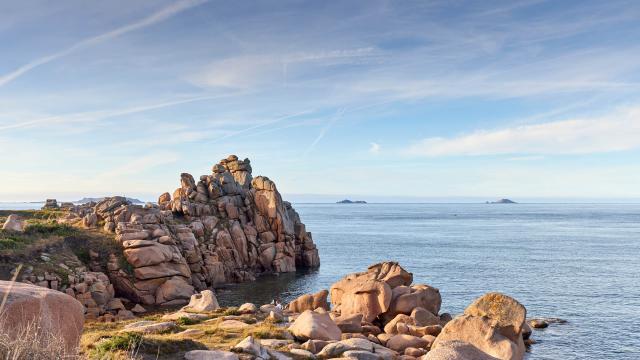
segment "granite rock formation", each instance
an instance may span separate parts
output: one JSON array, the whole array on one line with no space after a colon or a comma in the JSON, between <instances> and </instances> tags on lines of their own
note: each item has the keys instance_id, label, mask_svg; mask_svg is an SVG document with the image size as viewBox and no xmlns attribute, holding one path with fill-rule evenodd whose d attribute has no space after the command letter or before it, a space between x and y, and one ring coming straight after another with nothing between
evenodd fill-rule
<instances>
[{"instance_id":1,"label":"granite rock formation","mask_svg":"<svg viewBox=\"0 0 640 360\"><path fill-rule=\"evenodd\" d=\"M320 265L318 251L311 236L290 203L283 200L273 181L263 176L253 177L249 159L239 160L237 156L232 155L213 166L211 175L201 175L198 180L188 173L180 174L180 187L173 192L160 195L157 204L135 205L123 197L106 198L97 203L89 203L74 207L64 220L71 223L81 222L87 228L102 226L105 231L115 233L117 241L122 244L124 261L119 261L119 254L113 254L107 265L107 271L117 293L135 302L146 304L172 305L186 304L194 293L222 283L252 281L258 274L273 272L292 272L299 268L315 268Z\"/></svg>"}]
</instances>

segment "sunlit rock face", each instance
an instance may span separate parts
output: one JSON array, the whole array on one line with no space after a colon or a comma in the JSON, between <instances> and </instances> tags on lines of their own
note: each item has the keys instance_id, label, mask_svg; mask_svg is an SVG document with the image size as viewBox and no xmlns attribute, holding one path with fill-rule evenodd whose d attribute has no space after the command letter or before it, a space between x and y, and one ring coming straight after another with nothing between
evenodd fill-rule
<instances>
[{"instance_id":1,"label":"sunlit rock face","mask_svg":"<svg viewBox=\"0 0 640 360\"><path fill-rule=\"evenodd\" d=\"M263 176L253 177L249 159L239 160L237 156L231 155L213 166L211 174L199 176L198 180L188 173L180 174L180 187L173 192L160 195L157 204L133 205L122 197L107 198L88 207L74 209L68 217L97 217L90 223L103 225L105 231L115 232L117 241L122 244L124 262L114 259L109 262L108 273L118 291L143 304L162 304L173 305L186 303L195 292L221 283L251 281L259 274L273 272L292 272L299 268L317 268L320 264L318 252L310 234L289 202L284 202L273 181Z\"/></svg>"}]
</instances>

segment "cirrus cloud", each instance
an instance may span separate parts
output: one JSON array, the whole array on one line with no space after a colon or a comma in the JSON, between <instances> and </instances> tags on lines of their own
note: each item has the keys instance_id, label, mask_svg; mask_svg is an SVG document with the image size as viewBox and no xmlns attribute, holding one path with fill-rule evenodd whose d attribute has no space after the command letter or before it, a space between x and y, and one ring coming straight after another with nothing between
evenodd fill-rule
<instances>
[{"instance_id":1,"label":"cirrus cloud","mask_svg":"<svg viewBox=\"0 0 640 360\"><path fill-rule=\"evenodd\" d=\"M434 137L424 139L408 147L405 152L411 155L432 157L441 156L463 156L532 154L536 155L557 154L588 154L630 150L640 147L640 107L634 107L616 110L608 115L594 118L570 119L531 125L523 125L491 130L481 130L468 134L448 138Z\"/></svg>"}]
</instances>

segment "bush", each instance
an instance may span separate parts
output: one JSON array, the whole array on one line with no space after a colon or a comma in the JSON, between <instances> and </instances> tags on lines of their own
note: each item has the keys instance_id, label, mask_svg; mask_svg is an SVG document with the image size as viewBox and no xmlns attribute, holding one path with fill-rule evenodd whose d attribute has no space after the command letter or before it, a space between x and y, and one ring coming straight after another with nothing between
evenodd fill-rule
<instances>
[{"instance_id":1,"label":"bush","mask_svg":"<svg viewBox=\"0 0 640 360\"><path fill-rule=\"evenodd\" d=\"M53 235L64 237L73 235L77 233L78 230L67 224L60 224L53 222L45 223L33 223L27 224L24 234L29 235L38 235L42 236Z\"/></svg>"}]
</instances>

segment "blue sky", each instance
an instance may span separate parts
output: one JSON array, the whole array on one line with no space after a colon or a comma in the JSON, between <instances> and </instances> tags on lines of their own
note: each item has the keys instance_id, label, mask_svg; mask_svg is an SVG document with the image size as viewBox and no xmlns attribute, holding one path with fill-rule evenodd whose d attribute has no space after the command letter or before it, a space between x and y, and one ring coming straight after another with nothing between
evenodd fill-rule
<instances>
[{"instance_id":1,"label":"blue sky","mask_svg":"<svg viewBox=\"0 0 640 360\"><path fill-rule=\"evenodd\" d=\"M255 173L273 177L282 192L294 198L304 194L326 199L338 197L439 198L640 198L640 21L640 4L636 1L267 1L233 2L201 1L30 1L0 1L0 192L3 201L123 194L149 199L178 186L179 173L208 174L212 164L231 153L251 158Z\"/></svg>"}]
</instances>

